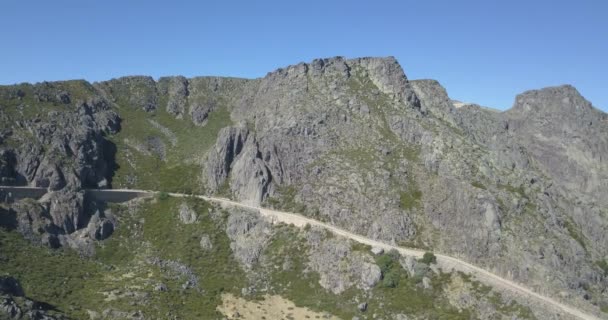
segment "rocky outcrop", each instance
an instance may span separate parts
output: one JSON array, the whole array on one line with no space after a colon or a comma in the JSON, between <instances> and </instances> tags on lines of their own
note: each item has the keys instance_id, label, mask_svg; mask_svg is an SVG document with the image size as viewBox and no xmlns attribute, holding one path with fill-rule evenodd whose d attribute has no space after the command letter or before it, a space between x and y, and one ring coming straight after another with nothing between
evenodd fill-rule
<instances>
[{"instance_id":1,"label":"rocky outcrop","mask_svg":"<svg viewBox=\"0 0 608 320\"><path fill-rule=\"evenodd\" d=\"M430 113L451 124L455 122L454 117L455 109L451 100L450 100L446 90L442 87L438 81L434 80L415 80L410 82L413 90L418 98L420 99L420 106L422 114Z\"/></svg>"},{"instance_id":2,"label":"rocky outcrop","mask_svg":"<svg viewBox=\"0 0 608 320\"><path fill-rule=\"evenodd\" d=\"M605 160L608 153L608 115L592 107L591 103L584 99L574 87L566 85L558 87L552 87L539 90L528 91L517 96L513 108L505 113L509 133L515 135L526 148L531 157L539 164L541 171L554 181L572 192L580 192L596 199L607 205L606 198L601 196L608 185L608 165Z\"/></svg>"},{"instance_id":3,"label":"rocky outcrop","mask_svg":"<svg viewBox=\"0 0 608 320\"><path fill-rule=\"evenodd\" d=\"M201 249L205 251L209 251L213 249L213 243L209 235L202 235L200 241L200 245Z\"/></svg>"},{"instance_id":4,"label":"rocky outcrop","mask_svg":"<svg viewBox=\"0 0 608 320\"><path fill-rule=\"evenodd\" d=\"M155 82L152 77L140 76L129 76L110 80L97 84L101 87L114 98L114 102L119 105L129 106L149 112L158 109L158 94Z\"/></svg>"},{"instance_id":5,"label":"rocky outcrop","mask_svg":"<svg viewBox=\"0 0 608 320\"><path fill-rule=\"evenodd\" d=\"M225 184L230 185L230 190L237 198L255 205L267 198L271 191L269 187L272 180L272 176L265 160L262 156L258 143L253 134L250 135L248 129L243 126L225 128L220 131L217 144L209 155L206 164L206 171L207 185L211 192L216 192Z\"/></svg>"},{"instance_id":6,"label":"rocky outcrop","mask_svg":"<svg viewBox=\"0 0 608 320\"><path fill-rule=\"evenodd\" d=\"M89 253L92 241L106 239L114 232L115 220L111 212L104 208L103 204L90 201L85 204L83 192L74 192L63 190L48 194L39 201L24 199L13 204L9 213L13 217L13 221L2 221L5 227L14 228L28 239L56 249L62 246L71 247L85 253Z\"/></svg>"},{"instance_id":7,"label":"rocky outcrop","mask_svg":"<svg viewBox=\"0 0 608 320\"><path fill-rule=\"evenodd\" d=\"M49 188L51 190L57 190L65 188L98 187L108 186L113 172L113 144L106 139L104 135L114 133L120 129L120 120L115 112L111 110L108 104L102 98L93 98L78 104L74 111L61 112L50 111L43 122L40 118L23 120L12 124L13 128L11 137L12 147L0 146L2 157L2 180L12 184Z\"/></svg>"},{"instance_id":8,"label":"rocky outcrop","mask_svg":"<svg viewBox=\"0 0 608 320\"><path fill-rule=\"evenodd\" d=\"M166 77L160 78L158 82L159 94L162 96L167 96L167 104L165 107L167 112L180 119L184 116L187 106L187 98L189 94L188 89L188 80L184 77L179 76L177 77Z\"/></svg>"},{"instance_id":9,"label":"rocky outcrop","mask_svg":"<svg viewBox=\"0 0 608 320\"><path fill-rule=\"evenodd\" d=\"M354 286L363 290L369 290L375 286L382 278L382 274L380 269L371 256L362 252L352 252L350 243L341 239L332 238L318 241L319 236L313 233L322 231L314 231L308 235L308 242L310 246L309 259L308 264L313 271L318 272L320 276L319 283L322 287L330 291L335 294L339 294Z\"/></svg>"},{"instance_id":10,"label":"rocky outcrop","mask_svg":"<svg viewBox=\"0 0 608 320\"><path fill-rule=\"evenodd\" d=\"M83 188L104 188L110 186L115 167L114 157L116 152L114 144L107 137L120 131L120 119L108 100L101 95L89 84L83 81L71 81L30 85L19 85L20 94L10 95L0 103L21 103L14 107L0 110L0 117L5 133L0 149L0 178L3 184L49 188L50 192L38 202L25 200L11 205L9 216L12 221L4 224L16 229L32 241L40 242L51 247L68 246L90 252L90 241L106 239L113 231L113 223L99 210L87 208L97 207L97 203L86 203ZM0 91L11 91L0 87Z\"/></svg>"},{"instance_id":11,"label":"rocky outcrop","mask_svg":"<svg viewBox=\"0 0 608 320\"><path fill-rule=\"evenodd\" d=\"M222 185L227 181L231 170L232 164L243 149L246 140L247 140L249 133L245 126L238 127L224 128L219 133L215 147L211 150L208 156L205 175L208 188L213 192L217 192Z\"/></svg>"},{"instance_id":12,"label":"rocky outcrop","mask_svg":"<svg viewBox=\"0 0 608 320\"><path fill-rule=\"evenodd\" d=\"M367 70L369 78L376 87L381 91L397 101L404 103L409 107L416 108L420 108L420 100L406 76L401 66L394 57L389 57L385 58L362 58L348 61L355 65L360 65Z\"/></svg>"},{"instance_id":13,"label":"rocky outcrop","mask_svg":"<svg viewBox=\"0 0 608 320\"><path fill-rule=\"evenodd\" d=\"M167 112L179 119L189 116L190 120L197 126L205 126L211 113L224 105L234 103L238 96L237 90L243 87L247 80L243 79L212 77L199 77L190 79L180 76L174 77L164 77L160 78L157 84L158 93L159 97L166 97L167 104L165 108Z\"/></svg>"},{"instance_id":14,"label":"rocky outcrop","mask_svg":"<svg viewBox=\"0 0 608 320\"><path fill-rule=\"evenodd\" d=\"M266 244L270 237L271 231L270 225L266 221L260 217L246 212L234 212L228 218L226 232L231 241L230 245L235 257L242 265L247 270L251 269L258 261Z\"/></svg>"},{"instance_id":15,"label":"rocky outcrop","mask_svg":"<svg viewBox=\"0 0 608 320\"><path fill-rule=\"evenodd\" d=\"M200 291L199 284L199 278L191 268L184 264L177 261L171 260L166 260L160 259L155 257L148 260L147 262L152 265L158 266L162 272L167 274L170 278L175 279L180 281L184 281L181 286L183 290L192 288Z\"/></svg>"},{"instance_id":16,"label":"rocky outcrop","mask_svg":"<svg viewBox=\"0 0 608 320\"><path fill-rule=\"evenodd\" d=\"M260 204L270 193L269 187L272 180L271 174L262 157L255 140L252 139L247 141L240 155L232 165L230 181L230 187L234 196L247 202L253 204Z\"/></svg>"},{"instance_id":17,"label":"rocky outcrop","mask_svg":"<svg viewBox=\"0 0 608 320\"><path fill-rule=\"evenodd\" d=\"M185 202L180 205L179 210L179 218L182 223L187 224L191 224L196 222L198 217L197 213L192 209L188 206L189 205Z\"/></svg>"},{"instance_id":18,"label":"rocky outcrop","mask_svg":"<svg viewBox=\"0 0 608 320\"><path fill-rule=\"evenodd\" d=\"M15 154L13 150L8 150L4 149L0 151L0 183L3 185L14 185L18 180L17 173L15 169L17 160Z\"/></svg>"}]
</instances>

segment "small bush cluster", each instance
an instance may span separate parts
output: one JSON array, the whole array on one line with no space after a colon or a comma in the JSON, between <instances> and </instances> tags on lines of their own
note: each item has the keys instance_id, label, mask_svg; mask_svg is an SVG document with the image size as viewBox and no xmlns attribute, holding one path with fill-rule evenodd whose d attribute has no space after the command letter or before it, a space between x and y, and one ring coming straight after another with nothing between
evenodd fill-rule
<instances>
[{"instance_id":1,"label":"small bush cluster","mask_svg":"<svg viewBox=\"0 0 608 320\"><path fill-rule=\"evenodd\" d=\"M435 264L437 260L436 256L433 253L429 252L425 252L425 253L421 259L419 259L419 261L428 265Z\"/></svg>"},{"instance_id":2,"label":"small bush cluster","mask_svg":"<svg viewBox=\"0 0 608 320\"><path fill-rule=\"evenodd\" d=\"M162 201L167 200L169 198L169 194L166 192L160 192L157 194L157 198Z\"/></svg>"},{"instance_id":3,"label":"small bush cluster","mask_svg":"<svg viewBox=\"0 0 608 320\"><path fill-rule=\"evenodd\" d=\"M400 277L400 267L399 261L400 255L396 250L392 250L387 253L381 255L376 258L376 264L380 267L382 274L382 286L389 288L394 288L398 286Z\"/></svg>"}]
</instances>

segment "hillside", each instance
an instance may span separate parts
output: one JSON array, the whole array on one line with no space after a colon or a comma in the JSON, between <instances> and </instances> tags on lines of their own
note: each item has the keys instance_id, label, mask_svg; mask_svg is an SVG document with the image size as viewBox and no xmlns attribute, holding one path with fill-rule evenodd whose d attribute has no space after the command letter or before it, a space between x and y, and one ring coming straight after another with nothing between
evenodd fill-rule
<instances>
[{"instance_id":1,"label":"hillside","mask_svg":"<svg viewBox=\"0 0 608 320\"><path fill-rule=\"evenodd\" d=\"M254 214L216 206L201 200L160 197L121 204L105 204L85 198L84 188L128 188L220 196L253 205L297 212L371 239L457 257L601 318L608 318L608 199L604 196L608 183L608 115L596 109L569 85L524 92L516 97L512 109L501 112L471 104L455 103L435 80L408 80L400 64L392 57L348 59L337 57L281 68L259 79L165 77L156 81L148 76L125 77L92 84L82 80L0 86L0 179L3 185L47 187L51 192L38 201L26 199L1 205L0 277L23 288L19 294L0 285L0 292L22 310L34 308L23 299L42 302L49 317L113 319L182 319L234 317L234 311L247 316L246 305L279 298L286 310L268 310L268 316L282 312L313 317L327 314L344 319L489 319L564 319L556 311L485 285L465 274L438 269L434 263L369 248L318 229L271 224Z\"/></svg>"}]
</instances>

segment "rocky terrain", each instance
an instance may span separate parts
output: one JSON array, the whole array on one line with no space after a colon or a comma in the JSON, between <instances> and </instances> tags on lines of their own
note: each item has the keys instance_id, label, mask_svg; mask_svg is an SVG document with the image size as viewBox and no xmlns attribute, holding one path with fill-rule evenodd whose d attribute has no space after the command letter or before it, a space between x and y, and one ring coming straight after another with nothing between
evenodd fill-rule
<instances>
[{"instance_id":1,"label":"rocky terrain","mask_svg":"<svg viewBox=\"0 0 608 320\"><path fill-rule=\"evenodd\" d=\"M495 293L463 275L432 270L431 264L363 248L315 230L298 230L274 226L246 212L223 212L206 204L178 203L171 199L157 199L152 204L111 206L85 198L84 188L133 188L217 195L248 203L301 213L374 239L458 257L599 316L608 316L608 201L603 195L608 185L608 115L595 108L570 85L524 92L516 97L512 108L503 112L451 100L444 88L435 80L408 80L400 64L392 57L347 59L337 57L281 68L259 79L163 77L157 81L149 77L126 77L92 84L78 81L0 86L0 178L3 185L47 187L50 192L40 200L9 201L0 209L3 232L1 269L24 285L46 293L33 293L38 300L62 305L60 311L74 317L120 318L195 317L189 303L206 295L211 310L221 304L215 281L219 273L202 268L199 256L209 258L235 272L231 283L221 286L236 297L253 298L269 293L287 298L298 306L344 318L426 319L442 315L449 318L553 318L557 315L503 293ZM103 309L91 307L93 301L77 300L52 301L51 289L40 289L40 270L15 269L22 257L3 248L31 251L57 264L56 252L99 269L84 277L88 285L108 289L71 288L90 300L105 301ZM119 278L129 273L154 275L132 285L143 289L113 289L108 277ZM186 304L181 310L144 309L155 301ZM158 221L150 222L145 211L159 212ZM175 292L168 283L154 283L156 278L176 282ZM412 303L399 303L398 295L408 297ZM105 247L122 248L111 255ZM445 309L424 307L433 302ZM167 250L170 243L181 249ZM162 227L163 212L168 225Z\"/></svg>"},{"instance_id":2,"label":"rocky terrain","mask_svg":"<svg viewBox=\"0 0 608 320\"><path fill-rule=\"evenodd\" d=\"M34 319L47 320L66 319L63 315L55 310L50 305L29 299L24 295L23 290L17 280L11 277L2 276L0 279L0 296L1 300L0 309L0 313L3 317L7 317L10 319Z\"/></svg>"}]
</instances>

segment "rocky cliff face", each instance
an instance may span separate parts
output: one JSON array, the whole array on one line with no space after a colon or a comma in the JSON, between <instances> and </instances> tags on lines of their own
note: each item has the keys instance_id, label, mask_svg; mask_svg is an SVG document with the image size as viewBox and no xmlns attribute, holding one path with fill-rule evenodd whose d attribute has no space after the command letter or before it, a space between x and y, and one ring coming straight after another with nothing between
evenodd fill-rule
<instances>
[{"instance_id":1,"label":"rocky cliff face","mask_svg":"<svg viewBox=\"0 0 608 320\"><path fill-rule=\"evenodd\" d=\"M435 80L409 80L394 57L347 59L336 57L282 68L256 80L208 77L197 78L167 77L156 81L148 77L125 77L91 85L84 83L60 83L1 87L1 121L6 124L0 133L0 176L2 183L41 186L54 190L73 190L108 185L117 178L121 186L162 189L179 192L182 184L193 184L208 193L233 197L240 201L296 211L367 236L407 246L427 248L458 256L539 290L566 297L588 308L607 300L608 215L605 191L608 184L608 115L596 109L570 85L526 92L516 97L513 108L502 113L475 105L454 106L445 89ZM77 210L63 218L48 211L53 224L67 233L88 228L88 212L82 220ZM95 222L110 220L100 213ZM113 156L122 165L116 171Z\"/></svg>"},{"instance_id":2,"label":"rocky cliff face","mask_svg":"<svg viewBox=\"0 0 608 320\"><path fill-rule=\"evenodd\" d=\"M67 187L71 188L90 187L104 187L108 185L114 168L110 168L112 147L103 135L115 132L119 129L119 119L116 113L110 109L104 100L93 99L78 104L69 111L50 111L46 114L37 113L31 118L3 114L7 140L2 149L2 181L9 185L26 185L57 190ZM35 108L27 105L20 105L24 109Z\"/></svg>"},{"instance_id":3,"label":"rocky cliff face","mask_svg":"<svg viewBox=\"0 0 608 320\"><path fill-rule=\"evenodd\" d=\"M221 132L215 145L206 156L203 178L210 193L217 192L224 186L239 200L299 211L370 237L407 245L431 248L467 259L534 287L565 295L583 304L606 300L606 274L599 264L606 259L608 239L603 231L607 225L605 203L600 194L606 189L606 114L593 108L571 85L527 92L517 97L513 109L502 113L474 105L457 108L438 82L430 80L408 81L396 60L368 58L348 60L333 58L288 67L271 73L243 91L241 101L234 106L232 117L238 124Z\"/></svg>"},{"instance_id":4,"label":"rocky cliff face","mask_svg":"<svg viewBox=\"0 0 608 320\"><path fill-rule=\"evenodd\" d=\"M87 227L95 213L85 209L84 193L80 190L87 188L109 188L114 170L114 155L116 151L113 143L106 138L120 129L120 118L105 99L95 93L91 85L82 81L45 83L1 88L2 106L0 117L3 126L4 138L0 150L1 165L0 178L4 185L28 186L47 188L51 192L37 203L23 201L12 206L9 213L13 216L8 223L16 228L27 237L53 247L70 244L80 249L83 244L75 232ZM103 223L94 218L92 229L102 228ZM112 228L105 223L106 234Z\"/></svg>"}]
</instances>

